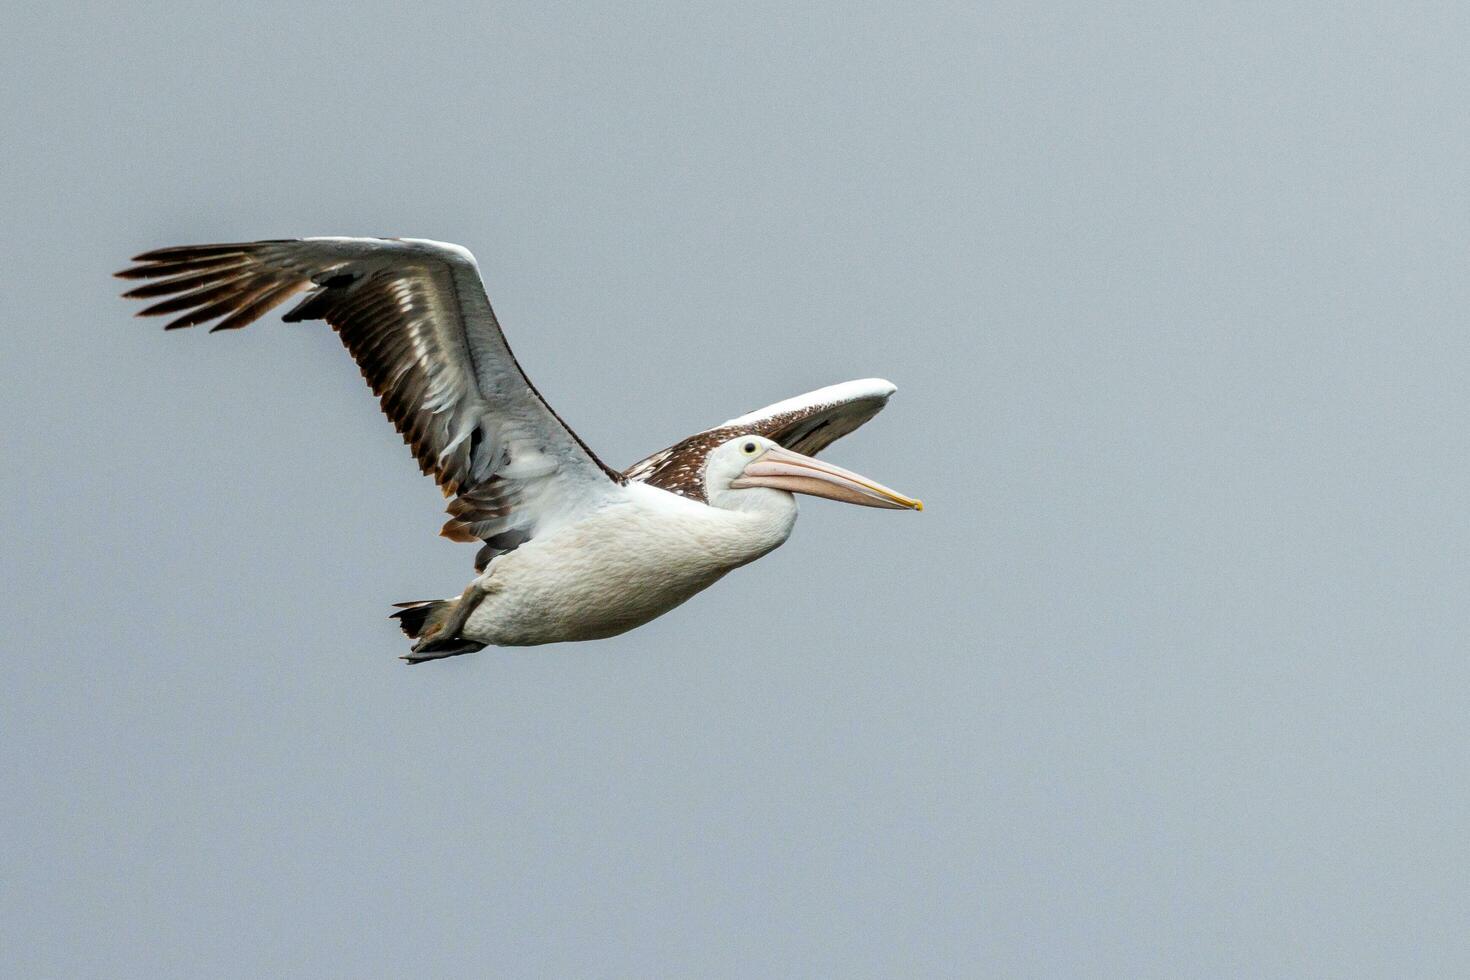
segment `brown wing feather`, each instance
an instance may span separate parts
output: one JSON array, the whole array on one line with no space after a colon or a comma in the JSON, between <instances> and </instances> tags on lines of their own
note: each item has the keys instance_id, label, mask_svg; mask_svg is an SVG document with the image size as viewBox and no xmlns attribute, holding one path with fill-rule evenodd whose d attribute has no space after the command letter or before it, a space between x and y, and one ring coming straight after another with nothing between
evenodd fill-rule
<instances>
[{"instance_id":1,"label":"brown wing feather","mask_svg":"<svg viewBox=\"0 0 1470 980\"><path fill-rule=\"evenodd\" d=\"M703 477L706 458L712 450L729 440L751 434L763 436L799 453L814 455L835 440L861 426L881 410L894 389L892 385L878 378L827 387L756 411L690 437L625 469L624 476L702 502L708 502Z\"/></svg>"},{"instance_id":2,"label":"brown wing feather","mask_svg":"<svg viewBox=\"0 0 1470 980\"><path fill-rule=\"evenodd\" d=\"M323 319L336 331L424 473L432 475L447 495L458 494L442 533L454 539L519 544L534 529L514 516L527 485L546 476L545 467L528 477L504 478L514 446L533 456L549 442L560 456L550 467L589 465L617 483L625 478L604 465L545 404L510 354L482 292L475 312L488 323L477 336L467 333L461 310L450 301L465 302L453 265L460 254L450 246L394 240L273 240L269 241L165 248L135 256L135 265L116 274L121 278L151 280L124 293L129 298L159 300L138 313L142 316L177 314L166 330L215 322L210 332L243 328L297 293L311 292L282 318L289 322ZM564 431L553 440L544 429L553 423ZM510 364L486 364L497 357Z\"/></svg>"}]
</instances>

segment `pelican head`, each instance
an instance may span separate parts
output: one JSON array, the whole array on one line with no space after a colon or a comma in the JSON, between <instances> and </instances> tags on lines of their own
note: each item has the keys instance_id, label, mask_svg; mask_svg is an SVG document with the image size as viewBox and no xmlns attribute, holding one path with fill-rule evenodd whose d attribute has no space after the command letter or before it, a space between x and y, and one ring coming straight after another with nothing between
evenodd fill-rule
<instances>
[{"instance_id":1,"label":"pelican head","mask_svg":"<svg viewBox=\"0 0 1470 980\"><path fill-rule=\"evenodd\" d=\"M758 435L745 435L727 441L710 452L706 463L705 480L708 499L712 505L745 510L747 499L759 496L742 492L760 488L792 494L801 493L866 506L893 509L923 510L922 502L853 472L785 448L772 440Z\"/></svg>"}]
</instances>

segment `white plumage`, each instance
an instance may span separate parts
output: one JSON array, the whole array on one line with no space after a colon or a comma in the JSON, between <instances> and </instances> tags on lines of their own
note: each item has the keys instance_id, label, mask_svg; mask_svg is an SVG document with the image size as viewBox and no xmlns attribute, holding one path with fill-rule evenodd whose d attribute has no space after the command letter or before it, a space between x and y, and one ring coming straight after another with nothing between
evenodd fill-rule
<instances>
[{"instance_id":1,"label":"white plumage","mask_svg":"<svg viewBox=\"0 0 1470 980\"><path fill-rule=\"evenodd\" d=\"M733 570L773 550L788 538L797 515L792 495L769 491L776 498L769 507L752 510L728 510L697 503L646 484L631 481L617 500L494 561L481 577L486 594L468 620L463 637L491 645L529 645L566 640L598 639L626 632L671 610Z\"/></svg>"},{"instance_id":2,"label":"white plumage","mask_svg":"<svg viewBox=\"0 0 1470 980\"><path fill-rule=\"evenodd\" d=\"M308 293L283 319L326 321L337 331L422 467L452 498L443 533L456 540L481 541L476 578L459 598L401 604L397 619L417 642L409 661L439 658L495 645L524 645L612 636L647 622L785 541L796 518L795 492L881 507L922 509L920 502L810 456L881 411L895 387L879 378L845 382L774 404L703 431L620 472L603 463L541 398L510 352L491 308L472 255L459 246L414 239L317 238L169 248L145 253L118 276L148 281L124 295L157 300L140 315L176 314L168 329L214 322L213 330L241 328L297 293Z\"/></svg>"}]
</instances>

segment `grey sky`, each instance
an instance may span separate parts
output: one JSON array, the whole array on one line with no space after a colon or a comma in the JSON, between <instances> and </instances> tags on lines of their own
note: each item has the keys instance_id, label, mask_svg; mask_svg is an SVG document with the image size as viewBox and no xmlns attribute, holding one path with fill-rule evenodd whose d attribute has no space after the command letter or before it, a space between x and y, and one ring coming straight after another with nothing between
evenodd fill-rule
<instances>
[{"instance_id":1,"label":"grey sky","mask_svg":"<svg viewBox=\"0 0 1470 980\"><path fill-rule=\"evenodd\" d=\"M1452 975L1470 972L1467 434L1467 26L1464 4L1013 4L465 5L37 5L0 14L1 389L5 402L0 588L7 631L0 697L0 972L10 976ZM462 588L474 549L437 540L442 507L328 331L268 320L238 335L168 334L131 316L108 274L145 247L332 232L434 237L471 247L520 361L559 411L605 459L621 465L730 415L833 381L881 374L900 386L886 413L826 455L927 501L922 516L807 502L790 543L649 627L604 643L496 651L409 670L387 604Z\"/></svg>"}]
</instances>

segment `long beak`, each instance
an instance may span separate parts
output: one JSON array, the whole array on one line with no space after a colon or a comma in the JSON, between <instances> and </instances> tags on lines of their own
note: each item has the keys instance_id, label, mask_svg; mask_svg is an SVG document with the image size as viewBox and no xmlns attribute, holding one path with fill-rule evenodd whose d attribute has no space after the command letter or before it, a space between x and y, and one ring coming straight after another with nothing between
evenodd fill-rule
<instances>
[{"instance_id":1,"label":"long beak","mask_svg":"<svg viewBox=\"0 0 1470 980\"><path fill-rule=\"evenodd\" d=\"M729 484L733 488L765 487L812 495L866 506L923 511L922 501L904 495L853 472L780 447L772 447L745 468L741 475Z\"/></svg>"}]
</instances>

